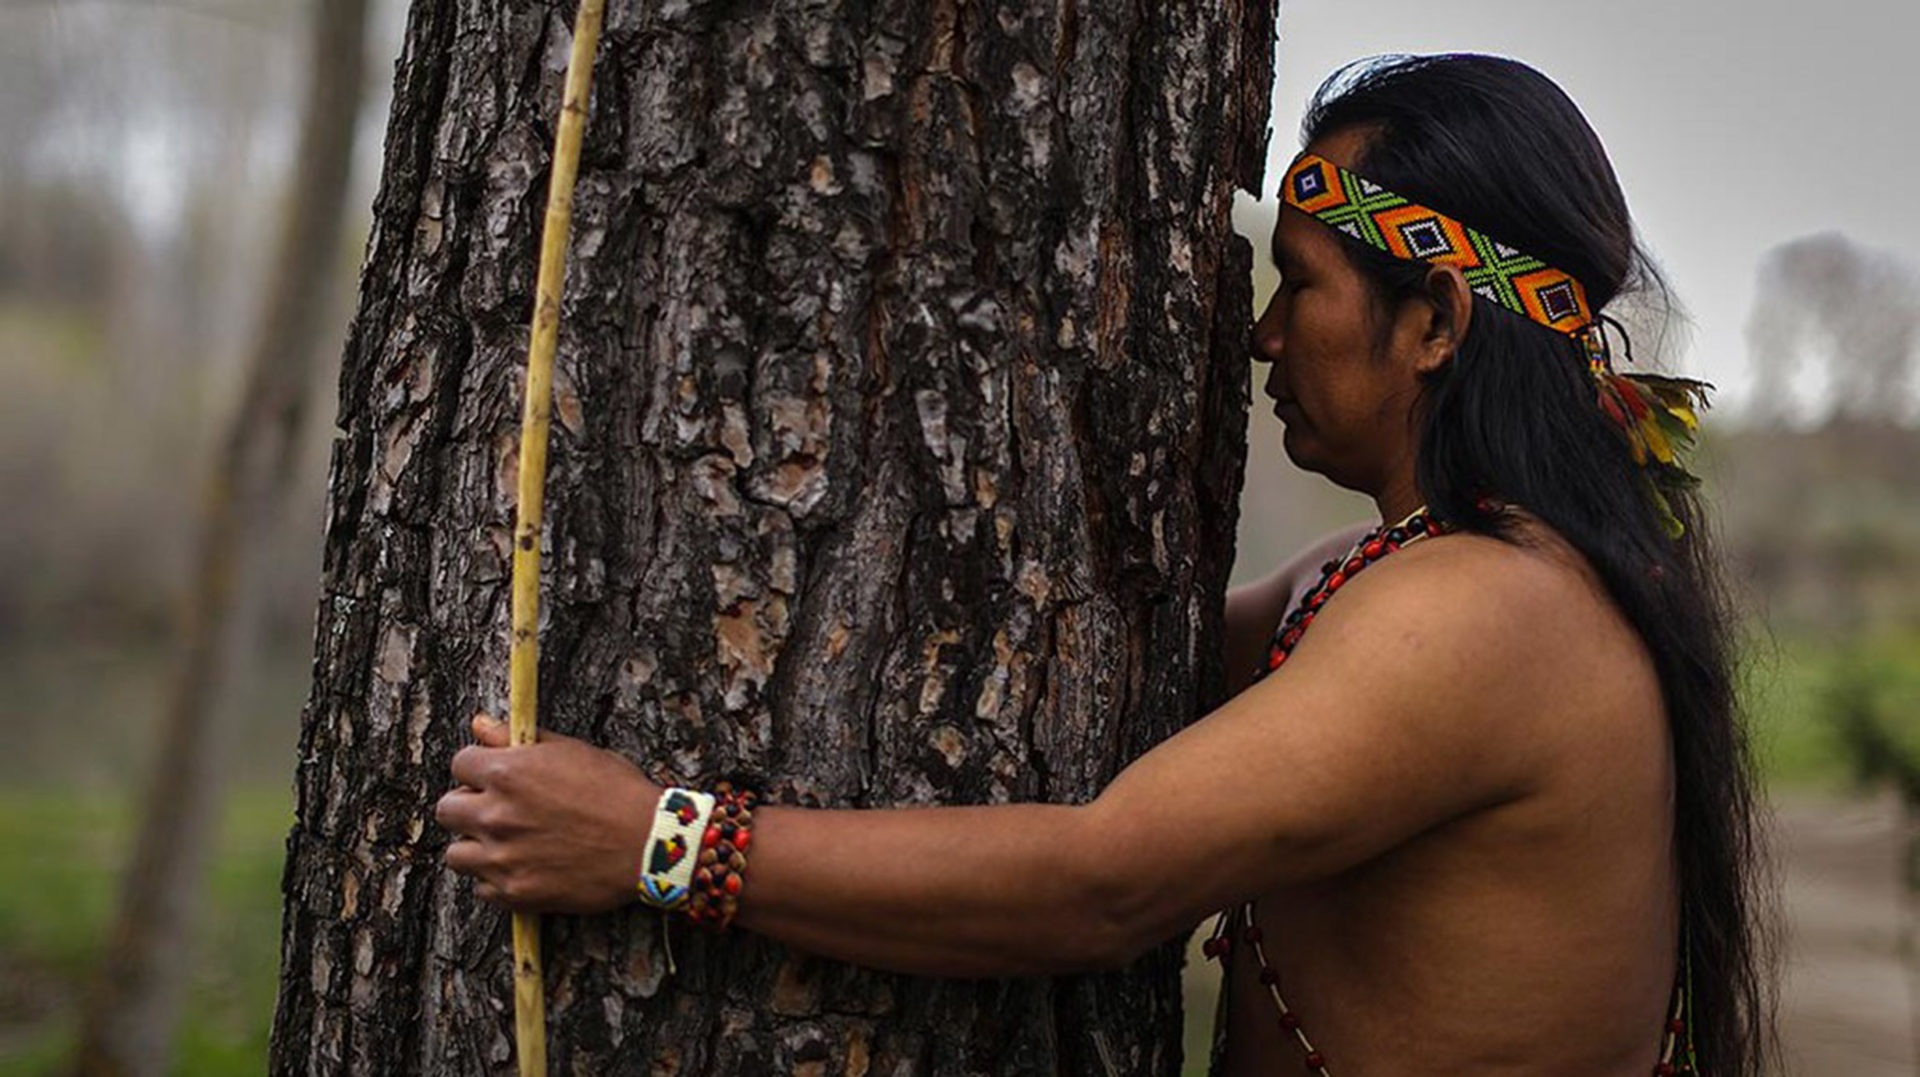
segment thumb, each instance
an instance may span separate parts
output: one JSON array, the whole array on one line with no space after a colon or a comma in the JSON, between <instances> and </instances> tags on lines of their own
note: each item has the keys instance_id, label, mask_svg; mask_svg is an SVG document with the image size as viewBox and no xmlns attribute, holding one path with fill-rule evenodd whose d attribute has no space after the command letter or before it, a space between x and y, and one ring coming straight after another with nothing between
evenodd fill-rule
<instances>
[{"instance_id":1,"label":"thumb","mask_svg":"<svg viewBox=\"0 0 1920 1077\"><path fill-rule=\"evenodd\" d=\"M484 712L474 714L471 724L472 731L477 742L483 747L508 747L511 743L510 727L508 723ZM536 730L536 741L543 743L569 739L545 730Z\"/></svg>"},{"instance_id":2,"label":"thumb","mask_svg":"<svg viewBox=\"0 0 1920 1077\"><path fill-rule=\"evenodd\" d=\"M477 743L485 747L507 747L510 742L509 725L485 712L474 714L471 723L471 729Z\"/></svg>"}]
</instances>

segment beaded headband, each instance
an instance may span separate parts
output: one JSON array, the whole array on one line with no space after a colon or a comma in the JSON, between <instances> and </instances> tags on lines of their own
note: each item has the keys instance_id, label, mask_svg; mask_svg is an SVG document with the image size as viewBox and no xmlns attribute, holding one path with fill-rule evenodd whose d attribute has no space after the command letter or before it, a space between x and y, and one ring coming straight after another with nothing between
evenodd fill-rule
<instances>
[{"instance_id":1,"label":"beaded headband","mask_svg":"<svg viewBox=\"0 0 1920 1077\"><path fill-rule=\"evenodd\" d=\"M1679 456L1691 447L1698 430L1697 409L1706 406L1707 383L1641 373L1615 374L1605 326L1613 320L1595 314L1583 285L1571 275L1440 212L1432 210L1317 155L1303 154L1289 169L1280 188L1282 201L1352 238L1399 259L1457 266L1473 292L1519 315L1577 340L1594 379L1599 407L1624 436L1636 464L1646 467L1653 501L1670 533L1677 538L1684 530L1652 478L1688 488L1698 483Z\"/></svg>"},{"instance_id":2,"label":"beaded headband","mask_svg":"<svg viewBox=\"0 0 1920 1077\"><path fill-rule=\"evenodd\" d=\"M1547 327L1572 335L1586 330L1596 322L1584 288L1574 277L1441 213L1418 204L1324 158L1311 154L1300 157L1288 171L1281 189L1283 202L1348 235L1397 258L1459 266L1473 291L1491 301Z\"/></svg>"}]
</instances>

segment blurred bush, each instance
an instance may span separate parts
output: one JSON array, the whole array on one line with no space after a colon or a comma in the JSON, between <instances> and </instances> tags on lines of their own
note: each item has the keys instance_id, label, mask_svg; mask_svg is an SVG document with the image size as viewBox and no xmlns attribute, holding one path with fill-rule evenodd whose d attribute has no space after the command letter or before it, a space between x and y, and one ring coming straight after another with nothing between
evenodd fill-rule
<instances>
[{"instance_id":1,"label":"blurred bush","mask_svg":"<svg viewBox=\"0 0 1920 1077\"><path fill-rule=\"evenodd\" d=\"M1829 669L1819 702L1825 720L1831 724L1855 779L1862 784L1893 784L1909 805L1920 807L1920 631L1891 632L1860 640L1844 651Z\"/></svg>"}]
</instances>

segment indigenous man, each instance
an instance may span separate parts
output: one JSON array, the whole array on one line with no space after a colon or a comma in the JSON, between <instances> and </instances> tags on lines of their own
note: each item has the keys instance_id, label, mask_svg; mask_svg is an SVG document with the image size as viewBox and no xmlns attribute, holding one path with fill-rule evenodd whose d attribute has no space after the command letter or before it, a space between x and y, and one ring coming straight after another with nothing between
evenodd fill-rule
<instances>
[{"instance_id":1,"label":"indigenous man","mask_svg":"<svg viewBox=\"0 0 1920 1077\"><path fill-rule=\"evenodd\" d=\"M1271 245L1284 281L1254 331L1290 459L1376 501L1382 526L1229 595L1225 646L1235 694L1228 703L1134 762L1091 803L844 812L761 806L745 791L661 790L624 758L563 737L508 751L503 726L480 718L437 815L456 834L447 865L476 878L480 897L515 908L595 912L640 900L870 967L937 976L994 976L1114 967L1218 914L1209 952L1227 967L1214 1072L1227 1077L1280 1074L1632 1077L1697 1071L1747 1077L1763 1066L1765 1000L1749 893L1755 811L1730 689L1728 626L1703 525L1680 456L1694 429L1698 383L1614 372L1605 307L1652 280L1605 152L1572 101L1542 74L1513 61L1462 55L1373 61L1339 73L1316 96Z\"/></svg>"}]
</instances>

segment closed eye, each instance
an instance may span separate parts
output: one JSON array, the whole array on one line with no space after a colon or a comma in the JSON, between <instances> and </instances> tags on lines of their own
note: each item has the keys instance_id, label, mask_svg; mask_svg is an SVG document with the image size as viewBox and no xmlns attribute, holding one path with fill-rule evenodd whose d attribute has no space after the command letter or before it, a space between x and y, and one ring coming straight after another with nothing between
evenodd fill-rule
<instances>
[{"instance_id":1,"label":"closed eye","mask_svg":"<svg viewBox=\"0 0 1920 1077\"><path fill-rule=\"evenodd\" d=\"M1279 243L1277 237L1271 242L1269 255L1274 267L1281 276L1281 289L1290 293L1297 292L1304 284L1298 266Z\"/></svg>"}]
</instances>

